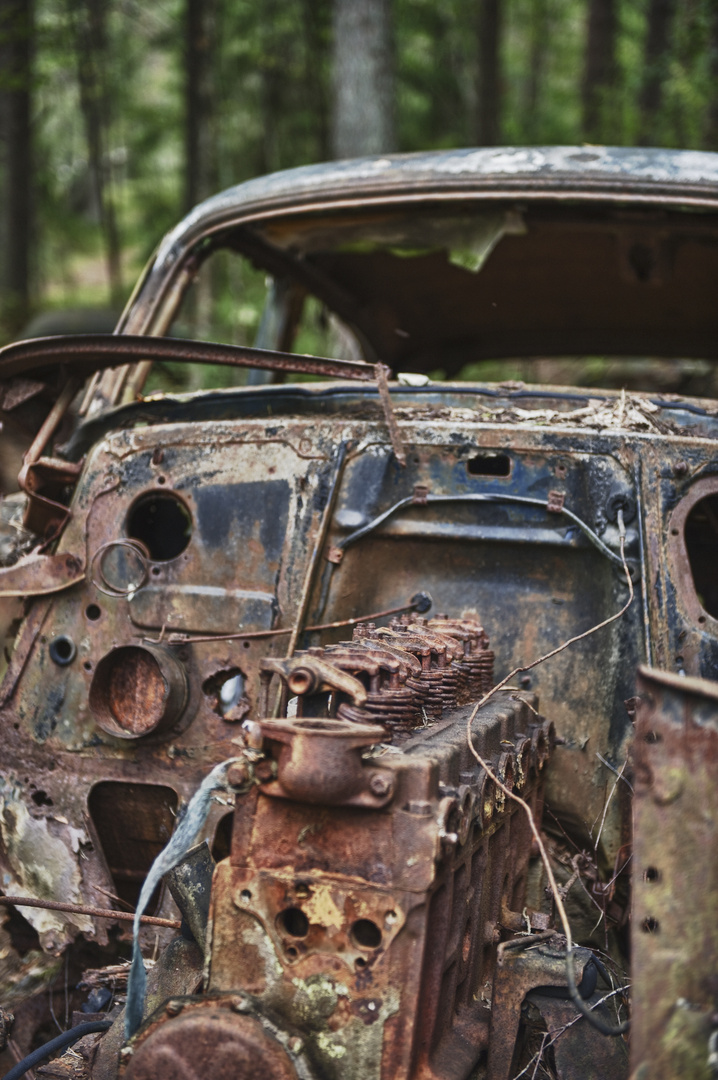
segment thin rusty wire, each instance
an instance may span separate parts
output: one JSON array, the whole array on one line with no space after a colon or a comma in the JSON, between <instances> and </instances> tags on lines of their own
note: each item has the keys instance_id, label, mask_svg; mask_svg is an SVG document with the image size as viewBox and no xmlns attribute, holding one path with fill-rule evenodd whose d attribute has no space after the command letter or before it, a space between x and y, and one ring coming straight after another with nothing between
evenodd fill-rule
<instances>
[{"instance_id":1,"label":"thin rusty wire","mask_svg":"<svg viewBox=\"0 0 718 1080\"><path fill-rule=\"evenodd\" d=\"M547 852L529 804L502 782L474 746L472 736L472 724L479 710L516 675L530 670L560 653L576 642L589 636L621 618L629 608L634 598L633 584L625 556L625 528L622 511L618 510L618 519L620 542L620 554L629 590L629 598L620 611L584 632L569 639L557 647L527 665L518 666L482 697L472 710L467 720L466 737L469 750L486 774L503 793L522 807L527 816L530 828L541 857L566 939L566 969L571 999L583 1015L605 1035L619 1035L628 1030L629 1022L625 1021L611 1028L594 1016L577 991L573 963L573 941L568 918Z\"/></svg>"},{"instance_id":2,"label":"thin rusty wire","mask_svg":"<svg viewBox=\"0 0 718 1080\"><path fill-rule=\"evenodd\" d=\"M219 641L239 640L283 635L287 636L292 634L294 628L288 627L279 629L243 632L218 635L186 636L179 634L170 634L167 640L171 644L189 644ZM303 632L311 632L339 628L358 624L413 610L418 606L414 602L401 606L329 623L313 625L303 627ZM161 639L154 639L144 638L143 640L153 643L159 643Z\"/></svg>"},{"instance_id":3,"label":"thin rusty wire","mask_svg":"<svg viewBox=\"0 0 718 1080\"><path fill-rule=\"evenodd\" d=\"M30 897L0 896L0 904L21 907L31 907L99 918L104 918L123 921L133 921L135 917L133 913L122 912L111 909L105 909L89 906L44 900ZM166 919L150 916L142 916L140 922L148 924L173 929L181 929L181 921Z\"/></svg>"}]
</instances>

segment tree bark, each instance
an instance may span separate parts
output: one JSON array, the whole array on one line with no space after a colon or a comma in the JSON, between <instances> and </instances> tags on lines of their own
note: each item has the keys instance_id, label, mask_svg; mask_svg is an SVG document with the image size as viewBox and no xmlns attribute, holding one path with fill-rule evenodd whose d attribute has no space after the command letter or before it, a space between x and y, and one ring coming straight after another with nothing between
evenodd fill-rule
<instances>
[{"instance_id":1,"label":"tree bark","mask_svg":"<svg viewBox=\"0 0 718 1080\"><path fill-rule=\"evenodd\" d=\"M670 56L670 34L676 6L675 0L650 0L648 9L646 33L644 48L644 67L642 85L639 97L639 126L638 141L639 145L647 145L660 142L658 119L662 101L662 93Z\"/></svg>"},{"instance_id":2,"label":"tree bark","mask_svg":"<svg viewBox=\"0 0 718 1080\"><path fill-rule=\"evenodd\" d=\"M535 141L539 128L540 91L543 83L546 59L550 45L548 0L533 0L531 17L529 70L526 82L524 108L526 137L529 142Z\"/></svg>"},{"instance_id":3,"label":"tree bark","mask_svg":"<svg viewBox=\"0 0 718 1080\"><path fill-rule=\"evenodd\" d=\"M718 152L718 2L714 1L711 6L711 12L708 43L709 53L710 93L708 103L704 143L705 149Z\"/></svg>"},{"instance_id":4,"label":"tree bark","mask_svg":"<svg viewBox=\"0 0 718 1080\"><path fill-rule=\"evenodd\" d=\"M615 0L590 0L583 86L582 87L583 127L584 138L590 142L599 142L609 139L610 122L608 98L616 76L616 39L617 17Z\"/></svg>"},{"instance_id":5,"label":"tree bark","mask_svg":"<svg viewBox=\"0 0 718 1080\"><path fill-rule=\"evenodd\" d=\"M216 159L213 117L212 63L215 51L215 13L213 0L187 0L185 14L185 180L184 206L186 211L214 192L216 185Z\"/></svg>"},{"instance_id":6,"label":"tree bark","mask_svg":"<svg viewBox=\"0 0 718 1080\"><path fill-rule=\"evenodd\" d=\"M499 144L501 136L501 68L500 57L502 18L502 7L501 0L479 0L478 21L478 75L477 96L478 100L477 121L477 145L491 146Z\"/></svg>"},{"instance_id":7,"label":"tree bark","mask_svg":"<svg viewBox=\"0 0 718 1080\"><path fill-rule=\"evenodd\" d=\"M329 7L325 0L302 0L301 6L305 51L305 83L315 125L318 160L325 160L331 155L330 138L329 107L327 88L324 72L330 15Z\"/></svg>"},{"instance_id":8,"label":"tree bark","mask_svg":"<svg viewBox=\"0 0 718 1080\"><path fill-rule=\"evenodd\" d=\"M332 71L333 95L332 144L335 157L347 157L390 152L396 149L394 56L391 0L334 0L333 23Z\"/></svg>"},{"instance_id":9,"label":"tree bark","mask_svg":"<svg viewBox=\"0 0 718 1080\"><path fill-rule=\"evenodd\" d=\"M32 0L0 0L0 135L2 142L2 254L0 258L0 314L5 332L11 335L21 329L28 316L30 300L30 251L32 228L32 193L33 187L31 114L32 52L33 12Z\"/></svg>"},{"instance_id":10,"label":"tree bark","mask_svg":"<svg viewBox=\"0 0 718 1080\"><path fill-rule=\"evenodd\" d=\"M85 125L93 197L104 242L106 263L112 304L119 305L123 299L120 241L111 187L112 183L111 169L107 149L107 135L110 119L109 95L106 78L108 59L105 19L105 5L103 0L86 0L81 4L68 0L69 11L73 23L81 109Z\"/></svg>"}]
</instances>

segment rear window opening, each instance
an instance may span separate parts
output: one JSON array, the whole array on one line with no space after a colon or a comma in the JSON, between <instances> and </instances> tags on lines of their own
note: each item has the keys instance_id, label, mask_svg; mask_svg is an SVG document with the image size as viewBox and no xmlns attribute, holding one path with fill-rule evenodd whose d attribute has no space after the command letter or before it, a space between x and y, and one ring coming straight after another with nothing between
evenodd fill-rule
<instances>
[{"instance_id":1,"label":"rear window opening","mask_svg":"<svg viewBox=\"0 0 718 1080\"><path fill-rule=\"evenodd\" d=\"M718 560L718 493L705 497L696 503L686 519L684 536L694 587L699 601L704 610L714 618L718 618L718 576L715 571Z\"/></svg>"}]
</instances>

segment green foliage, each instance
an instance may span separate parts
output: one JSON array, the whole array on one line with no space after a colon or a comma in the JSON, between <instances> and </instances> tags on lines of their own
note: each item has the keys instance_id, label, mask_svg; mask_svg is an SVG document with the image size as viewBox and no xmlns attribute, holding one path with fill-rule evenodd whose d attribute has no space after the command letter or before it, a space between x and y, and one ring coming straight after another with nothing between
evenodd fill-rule
<instances>
[{"instance_id":1,"label":"green foliage","mask_svg":"<svg viewBox=\"0 0 718 1080\"><path fill-rule=\"evenodd\" d=\"M206 0L212 12L214 51L211 58L213 155L220 189L261 173L328 158L330 125L332 0ZM122 279L125 295L161 236L181 217L184 185L185 50L184 36L185 0L94 0L103 8L107 44L100 61L109 104L104 133L108 198L114 210L122 248ZM99 212L91 184L86 132L80 107L77 51L72 19L76 0L37 0L35 9L34 188L36 216L34 251L35 307L107 303L109 293ZM475 138L477 109L477 0L393 0L399 149L410 150L471 145ZM580 143L583 139L581 93L586 47L588 0L502 0L502 140L508 144ZM715 0L684 0L676 6L657 132L659 145L702 147L716 91L710 68L711 49L717 50ZM643 76L648 0L617 0L616 79L605 95L606 129L610 143L635 143L640 128L639 97ZM202 318L219 340L249 342L258 325L264 291L263 276L225 266L219 273L213 310L186 329L202 330ZM318 353L330 347L321 313L308 308L300 347Z\"/></svg>"}]
</instances>

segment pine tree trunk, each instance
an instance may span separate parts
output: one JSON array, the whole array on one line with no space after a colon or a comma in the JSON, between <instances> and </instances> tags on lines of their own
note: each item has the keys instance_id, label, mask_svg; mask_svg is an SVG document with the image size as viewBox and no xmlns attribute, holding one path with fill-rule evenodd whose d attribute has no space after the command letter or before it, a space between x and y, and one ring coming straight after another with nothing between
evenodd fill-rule
<instances>
[{"instance_id":1,"label":"pine tree trunk","mask_svg":"<svg viewBox=\"0 0 718 1080\"><path fill-rule=\"evenodd\" d=\"M582 90L583 124L584 138L591 143L608 140L611 125L608 113L608 99L616 74L616 40L617 18L615 0L590 0L583 86Z\"/></svg>"},{"instance_id":2,"label":"pine tree trunk","mask_svg":"<svg viewBox=\"0 0 718 1080\"><path fill-rule=\"evenodd\" d=\"M660 142L659 116L662 100L662 91L670 57L670 37L672 24L675 12L676 0L650 0L648 9L646 35L644 49L644 67L642 84L639 100L639 126L638 143L643 146Z\"/></svg>"},{"instance_id":3,"label":"pine tree trunk","mask_svg":"<svg viewBox=\"0 0 718 1080\"><path fill-rule=\"evenodd\" d=\"M391 0L334 0L332 65L333 71L333 99L332 140L334 156L339 158L390 152L396 148L395 119L394 57Z\"/></svg>"},{"instance_id":4,"label":"pine tree trunk","mask_svg":"<svg viewBox=\"0 0 718 1080\"><path fill-rule=\"evenodd\" d=\"M318 160L326 160L331 154L330 143L329 105L326 82L323 76L325 64L327 36L326 32L330 19L329 7L326 0L302 0L301 7L305 49L305 82L307 89L307 94L315 124Z\"/></svg>"},{"instance_id":5,"label":"pine tree trunk","mask_svg":"<svg viewBox=\"0 0 718 1080\"><path fill-rule=\"evenodd\" d=\"M502 7L501 0L479 0L478 31L478 84L477 139L478 145L490 146L499 144L501 135L501 66L500 59Z\"/></svg>"},{"instance_id":6,"label":"pine tree trunk","mask_svg":"<svg viewBox=\"0 0 718 1080\"><path fill-rule=\"evenodd\" d=\"M712 6L708 40L710 81L711 91L708 104L704 145L707 150L718 151L718 3L713 2Z\"/></svg>"},{"instance_id":7,"label":"pine tree trunk","mask_svg":"<svg viewBox=\"0 0 718 1080\"><path fill-rule=\"evenodd\" d=\"M1 228L2 250L0 257L0 315L5 333L12 335L22 328L28 316L30 297L30 249L32 229L32 161L31 106L33 9L31 0L0 0L0 136L2 140L2 170L3 178Z\"/></svg>"},{"instance_id":8,"label":"pine tree trunk","mask_svg":"<svg viewBox=\"0 0 718 1080\"><path fill-rule=\"evenodd\" d=\"M539 115L540 93L544 78L546 59L550 46L548 0L533 0L531 16L529 68L526 84L524 107L524 128L528 142L535 142L539 128Z\"/></svg>"},{"instance_id":9,"label":"pine tree trunk","mask_svg":"<svg viewBox=\"0 0 718 1080\"><path fill-rule=\"evenodd\" d=\"M214 141L212 67L215 50L215 13L213 0L187 0L185 14L185 183L184 205L187 211L214 192L217 185L216 155Z\"/></svg>"},{"instance_id":10,"label":"pine tree trunk","mask_svg":"<svg viewBox=\"0 0 718 1080\"><path fill-rule=\"evenodd\" d=\"M109 96L106 80L106 67L108 60L105 20L106 6L103 0L86 0L81 4L68 0L69 11L73 22L81 108L85 125L93 197L102 232L112 305L119 305L124 298L121 265L121 248L112 192L111 168L107 151L107 134L109 126Z\"/></svg>"}]
</instances>

